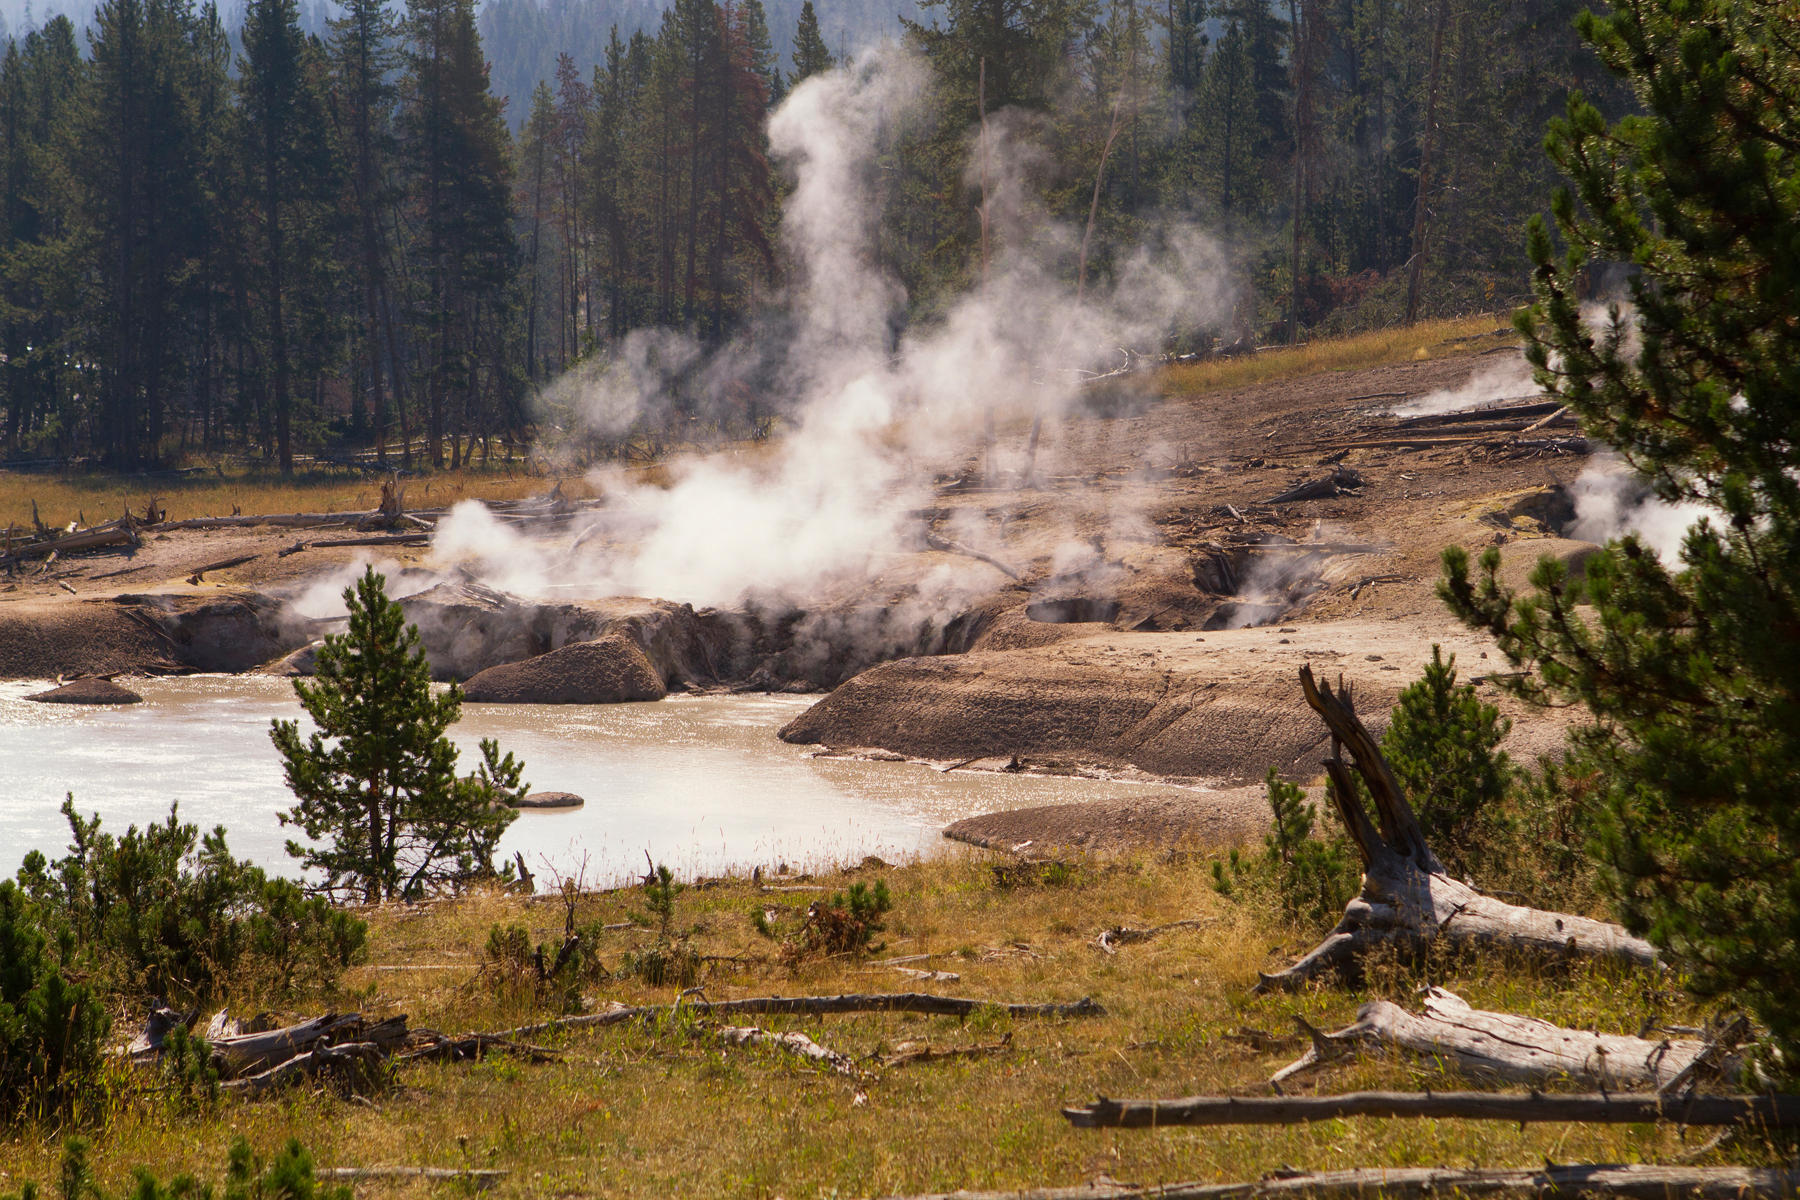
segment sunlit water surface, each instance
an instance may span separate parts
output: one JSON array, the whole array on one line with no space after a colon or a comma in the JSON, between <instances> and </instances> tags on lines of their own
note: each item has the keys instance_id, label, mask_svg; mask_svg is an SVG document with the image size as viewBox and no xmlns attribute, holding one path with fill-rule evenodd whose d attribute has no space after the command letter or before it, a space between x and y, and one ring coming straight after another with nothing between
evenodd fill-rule
<instances>
[{"instance_id":1,"label":"sunlit water surface","mask_svg":"<svg viewBox=\"0 0 1800 1200\"><path fill-rule=\"evenodd\" d=\"M946 823L977 813L1120 794L1134 785L1077 779L940 771L921 765L809 757L805 748L780 742L774 732L812 703L807 697L753 696L677 696L655 703L602 706L466 705L451 733L467 770L478 760L478 740L492 736L523 761L533 790L575 792L587 800L580 810L523 811L504 836L502 853L522 852L534 873L583 874L589 885L617 881L643 868L645 854L689 877L759 864L823 865L877 854L891 859L934 848ZM284 874L297 875L277 813L293 804L267 731L272 718L304 718L287 680L249 676L197 676L126 681L146 702L124 707L49 705L23 700L48 684L0 681L0 877L9 877L30 850L63 854L69 834L59 808L66 792L114 832L164 818L175 801L183 821L227 828L233 853Z\"/></svg>"}]
</instances>

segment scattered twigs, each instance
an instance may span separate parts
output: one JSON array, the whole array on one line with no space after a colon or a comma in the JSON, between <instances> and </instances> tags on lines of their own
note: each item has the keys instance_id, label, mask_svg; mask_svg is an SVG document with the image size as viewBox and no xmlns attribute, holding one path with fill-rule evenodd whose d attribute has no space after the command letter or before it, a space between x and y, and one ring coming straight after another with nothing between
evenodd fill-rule
<instances>
[{"instance_id":1,"label":"scattered twigs","mask_svg":"<svg viewBox=\"0 0 1800 1200\"><path fill-rule=\"evenodd\" d=\"M1104 1010L1096 1001L1086 997L1071 1003L1006 1003L919 993L876 993L829 996L763 997L715 1002L698 999L687 1006L712 1015L829 1015L870 1012L901 1012L964 1017L988 1009L1016 1018L1072 1018L1104 1015ZM666 1016L674 1011L674 1006L619 1006L596 1013L562 1018L493 1033L486 1036L514 1039L539 1035L553 1030L608 1026L630 1021Z\"/></svg>"},{"instance_id":2,"label":"scattered twigs","mask_svg":"<svg viewBox=\"0 0 1800 1200\"><path fill-rule=\"evenodd\" d=\"M1018 571L990 555L939 535L928 529L925 534L925 541L928 547L938 551L958 554L978 560L994 567L1016 581L1020 581L1021 577Z\"/></svg>"},{"instance_id":3,"label":"scattered twigs","mask_svg":"<svg viewBox=\"0 0 1800 1200\"><path fill-rule=\"evenodd\" d=\"M1661 1121L1700 1126L1759 1124L1770 1129L1800 1126L1800 1095L1757 1095L1668 1097L1657 1094L1498 1094L1483 1092L1362 1092L1331 1096L1267 1097L1200 1096L1165 1100L1113 1100L1102 1097L1090 1104L1062 1109L1071 1126L1136 1128L1246 1124L1259 1125L1291 1125L1351 1116L1496 1120L1511 1122L1653 1123Z\"/></svg>"},{"instance_id":4,"label":"scattered twigs","mask_svg":"<svg viewBox=\"0 0 1800 1200\"><path fill-rule=\"evenodd\" d=\"M1217 923L1215 918L1200 919L1184 919L1143 929L1124 926L1115 926L1101 932L1096 939L1096 945L1107 954L1115 954L1119 945L1143 942L1169 930L1183 928L1201 928Z\"/></svg>"},{"instance_id":5,"label":"scattered twigs","mask_svg":"<svg viewBox=\"0 0 1800 1200\"><path fill-rule=\"evenodd\" d=\"M1277 1174L1252 1182L1218 1184L1195 1181L1148 1185L1098 1183L1076 1186L892 1197L888 1200L1137 1200L1260 1200L1290 1197L1409 1200L1429 1197L1521 1194L1543 1199L1603 1195L1629 1200L1746 1200L1790 1196L1800 1184L1800 1168L1667 1166L1651 1164L1576 1164L1523 1168L1384 1168Z\"/></svg>"},{"instance_id":6,"label":"scattered twigs","mask_svg":"<svg viewBox=\"0 0 1800 1200\"><path fill-rule=\"evenodd\" d=\"M1333 1033L1320 1033L1301 1023L1314 1044L1301 1059L1278 1072L1271 1081L1274 1085L1364 1047L1395 1049L1454 1066L1470 1077L1502 1080L1534 1086L1564 1082L1587 1088L1655 1091L1694 1077L1693 1067L1709 1050L1709 1044L1695 1039L1650 1039L1569 1029L1530 1017L1473 1009L1456 994L1434 987L1427 994L1423 1014L1413 1014L1390 1002L1377 1000L1363 1006L1353 1024ZM1711 1069L1728 1079L1737 1076L1741 1066L1731 1059L1715 1056Z\"/></svg>"}]
</instances>

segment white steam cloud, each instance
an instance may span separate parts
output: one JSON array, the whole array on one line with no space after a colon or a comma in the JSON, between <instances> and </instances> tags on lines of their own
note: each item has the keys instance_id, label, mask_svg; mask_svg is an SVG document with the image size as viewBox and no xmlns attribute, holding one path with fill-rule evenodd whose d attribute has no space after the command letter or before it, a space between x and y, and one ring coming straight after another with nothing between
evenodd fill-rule
<instances>
[{"instance_id":1,"label":"white steam cloud","mask_svg":"<svg viewBox=\"0 0 1800 1200\"><path fill-rule=\"evenodd\" d=\"M1614 453L1597 454L1570 488L1577 515L1569 533L1575 538L1600 543L1631 533L1656 553L1665 564L1676 565L1687 531L1702 518L1717 513L1701 504L1692 502L1670 503L1655 497L1642 477Z\"/></svg>"},{"instance_id":2,"label":"white steam cloud","mask_svg":"<svg viewBox=\"0 0 1800 1200\"><path fill-rule=\"evenodd\" d=\"M897 552L917 548L917 519L907 512L930 503L933 471L960 468L986 423L1055 417L1079 406L1083 377L1119 364L1120 347L1157 345L1172 327L1214 325L1231 309L1225 257L1211 238L1172 222L1134 249L1113 255L1113 269L1078 301L1070 275L1081 233L1040 212L1027 185L1041 159L1027 118L1013 112L992 114L986 153L991 256L983 279L927 327L900 328L907 295L877 254L882 187L876 152L912 119L928 84L921 61L888 45L801 84L770 119L770 146L796 180L780 225L790 290L775 303L785 317L782 334L704 354L691 338L664 330L635 333L607 359L573 370L546 390L543 401L602 437L622 435L641 419L668 412L678 381L690 403L743 405L751 374L779 394L788 425L781 439L756 451L676 460L658 485L633 482L617 469L592 476L606 496L605 522L574 563L546 563L491 517L461 505L439 527L440 554L474 561L494 584L528 595L553 578L606 592L729 606L765 599L806 605L830 594L835 584L869 580ZM962 597L973 582L939 572L915 583L918 596ZM993 587L992 568L971 562L959 572L982 572L981 587ZM1006 466L1022 468L1022 437Z\"/></svg>"}]
</instances>

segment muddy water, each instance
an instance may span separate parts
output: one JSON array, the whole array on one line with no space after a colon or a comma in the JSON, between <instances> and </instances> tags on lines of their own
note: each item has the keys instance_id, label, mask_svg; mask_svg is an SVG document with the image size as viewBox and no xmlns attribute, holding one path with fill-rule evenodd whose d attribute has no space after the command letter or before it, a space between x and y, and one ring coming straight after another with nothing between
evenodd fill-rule
<instances>
[{"instance_id":1,"label":"muddy water","mask_svg":"<svg viewBox=\"0 0 1800 1200\"><path fill-rule=\"evenodd\" d=\"M524 761L532 789L576 792L588 802L576 811L524 811L505 834L503 852L522 851L533 871L584 872L588 883L614 882L642 869L645 852L686 876L762 864L823 865L878 854L891 860L939 845L942 825L980 812L1129 793L1133 784L939 770L912 764L813 758L774 737L777 729L811 703L807 698L767 696L676 696L657 703L604 706L467 705L452 734L468 767L481 737L493 737ZM83 815L97 812L114 831L164 818L174 800L184 821L227 827L232 852L285 874L295 873L276 814L293 803L267 732L271 718L303 718L287 681L258 677L198 676L127 681L146 703L114 708L38 704L22 698L48 685L0 681L0 877L8 877L32 848L57 856L69 840L59 806L70 791Z\"/></svg>"}]
</instances>

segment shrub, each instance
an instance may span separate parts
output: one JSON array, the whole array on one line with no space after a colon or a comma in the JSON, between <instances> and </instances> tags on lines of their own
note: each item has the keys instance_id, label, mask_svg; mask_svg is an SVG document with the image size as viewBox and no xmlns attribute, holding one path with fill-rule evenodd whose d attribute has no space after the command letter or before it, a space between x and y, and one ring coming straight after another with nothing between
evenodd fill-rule
<instances>
[{"instance_id":1,"label":"shrub","mask_svg":"<svg viewBox=\"0 0 1800 1200\"><path fill-rule=\"evenodd\" d=\"M632 913L634 921L657 928L657 937L652 945L627 956L623 971L652 986L692 987L700 975L701 959L688 942L689 931L675 927L676 899L685 887L674 882L672 874L665 865L655 864L647 875L643 885L647 912Z\"/></svg>"},{"instance_id":2,"label":"shrub","mask_svg":"<svg viewBox=\"0 0 1800 1200\"><path fill-rule=\"evenodd\" d=\"M1311 924L1334 924L1360 885L1359 859L1348 839L1335 829L1323 837L1314 836L1319 817L1314 806L1306 801L1304 789L1281 780L1272 767L1266 778L1267 794L1275 824L1265 839L1265 858L1274 876L1276 891L1286 914Z\"/></svg>"},{"instance_id":3,"label":"shrub","mask_svg":"<svg viewBox=\"0 0 1800 1200\"><path fill-rule=\"evenodd\" d=\"M1516 773L1506 753L1498 748L1512 727L1495 706L1481 702L1472 684L1456 685L1455 655L1446 660L1436 644L1422 677L1401 691L1382 741L1382 751L1411 801L1430 846L1453 874L1480 874L1496 861L1505 841L1504 799Z\"/></svg>"},{"instance_id":4,"label":"shrub","mask_svg":"<svg viewBox=\"0 0 1800 1200\"><path fill-rule=\"evenodd\" d=\"M48 939L24 893L10 881L0 881L0 1118L35 1117L60 1120L83 1115L97 1106L103 1041L109 1026L108 1018L92 988L65 978L48 946ZM71 949L64 944L58 948L65 958Z\"/></svg>"},{"instance_id":5,"label":"shrub","mask_svg":"<svg viewBox=\"0 0 1800 1200\"><path fill-rule=\"evenodd\" d=\"M290 1140L265 1168L240 1136L230 1148L222 1200L352 1200L349 1186L323 1184L316 1178L311 1157L297 1140ZM89 1165L87 1143L74 1137L65 1143L58 1179L58 1200L112 1200L101 1191ZM214 1190L186 1175L178 1175L164 1184L142 1167L135 1170L128 1200L214 1200ZM38 1200L40 1189L28 1180L17 1195L7 1195L3 1200ZM123 1194L115 1200L127 1200Z\"/></svg>"},{"instance_id":6,"label":"shrub","mask_svg":"<svg viewBox=\"0 0 1800 1200\"><path fill-rule=\"evenodd\" d=\"M1261 856L1247 858L1236 848L1212 864L1214 890L1233 900L1247 894L1251 899L1271 898L1288 917L1309 926L1333 925L1360 885L1360 866L1352 844L1335 827L1324 836L1316 836L1319 815L1302 788L1281 780L1272 766L1266 777L1266 793L1273 819Z\"/></svg>"},{"instance_id":7,"label":"shrub","mask_svg":"<svg viewBox=\"0 0 1800 1200\"><path fill-rule=\"evenodd\" d=\"M44 929L69 941L70 953L90 964L105 989L133 999L211 1000L227 989L267 988L279 994L328 985L365 951L366 924L317 897L307 898L292 881L268 878L260 868L231 856L221 827L201 838L195 825L181 823L173 805L166 821L114 836L102 830L98 816L82 820L69 797L62 808L72 832L69 854L52 864L38 851L27 856L17 878Z\"/></svg>"}]
</instances>

